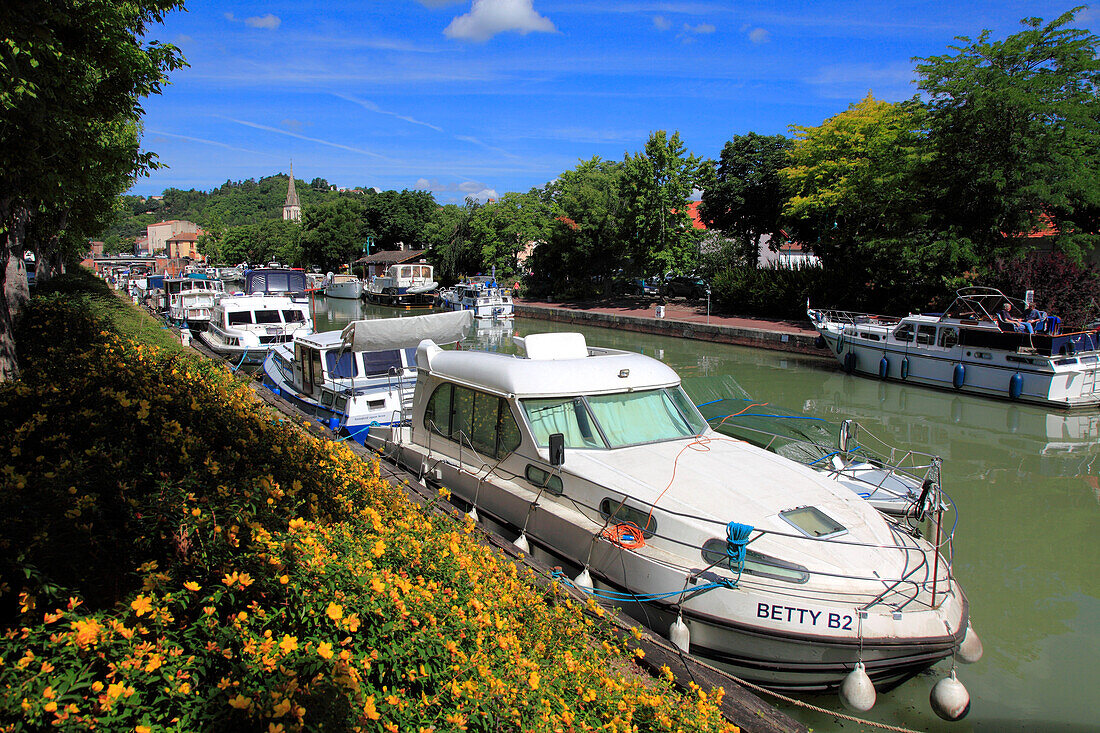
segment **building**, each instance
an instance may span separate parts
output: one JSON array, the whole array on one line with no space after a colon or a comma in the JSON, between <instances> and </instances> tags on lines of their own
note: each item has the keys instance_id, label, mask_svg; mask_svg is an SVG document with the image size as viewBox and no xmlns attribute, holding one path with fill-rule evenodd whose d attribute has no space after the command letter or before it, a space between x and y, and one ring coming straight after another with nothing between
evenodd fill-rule
<instances>
[{"instance_id":1,"label":"building","mask_svg":"<svg viewBox=\"0 0 1100 733\"><path fill-rule=\"evenodd\" d=\"M197 232L201 231L199 226L193 222L185 220L169 220L147 226L147 241L140 251L148 254L156 255L167 251L167 240L175 235L187 232Z\"/></svg>"},{"instance_id":2,"label":"building","mask_svg":"<svg viewBox=\"0 0 1100 733\"><path fill-rule=\"evenodd\" d=\"M406 250L384 250L370 254L355 261L354 265L356 273L365 271L366 277L385 275L388 268L393 265L411 263L425 263L423 256L427 250Z\"/></svg>"},{"instance_id":3,"label":"building","mask_svg":"<svg viewBox=\"0 0 1100 733\"><path fill-rule=\"evenodd\" d=\"M291 163L286 202L283 207L283 220L301 221L301 209L298 194L296 193L295 182L292 163Z\"/></svg>"},{"instance_id":4,"label":"building","mask_svg":"<svg viewBox=\"0 0 1100 733\"><path fill-rule=\"evenodd\" d=\"M197 243L199 236L205 233L200 229L196 231L184 232L174 235L166 241L168 258L172 259L189 258L193 260L205 260L205 257L198 252Z\"/></svg>"}]
</instances>

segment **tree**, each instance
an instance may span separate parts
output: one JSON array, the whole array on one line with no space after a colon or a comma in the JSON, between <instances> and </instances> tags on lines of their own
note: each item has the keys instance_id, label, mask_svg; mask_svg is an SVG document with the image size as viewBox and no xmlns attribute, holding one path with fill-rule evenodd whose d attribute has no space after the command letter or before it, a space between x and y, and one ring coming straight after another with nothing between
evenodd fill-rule
<instances>
[{"instance_id":1,"label":"tree","mask_svg":"<svg viewBox=\"0 0 1100 733\"><path fill-rule=\"evenodd\" d=\"M480 262L477 269L486 273L494 268L500 277L510 277L517 272L517 256L529 242L543 240L550 223L549 210L536 189L524 194L507 193L500 200L477 208L469 224L469 236L474 246L480 249Z\"/></svg>"},{"instance_id":2,"label":"tree","mask_svg":"<svg viewBox=\"0 0 1100 733\"><path fill-rule=\"evenodd\" d=\"M105 191L111 197L123 192L117 182L156 167L155 155L123 142L125 135L136 135L142 97L159 92L167 80L167 73L185 64L177 48L146 39L152 25L160 22L166 13L182 6L182 0L135 0L123 3L64 0L25 0L0 4L0 128L0 292L0 379L12 378L19 373L11 330L13 313L21 304L9 297L9 290L22 294L26 283L8 283L9 261L23 251L30 231L36 245L47 247L46 260L82 237L81 228L98 219Z\"/></svg>"},{"instance_id":3,"label":"tree","mask_svg":"<svg viewBox=\"0 0 1100 733\"><path fill-rule=\"evenodd\" d=\"M783 135L764 136L751 131L748 135L736 135L724 146L712 180L702 195L699 215L707 225L718 229L737 242L732 251L736 259L746 265L757 266L762 237L769 236L774 244L779 240L780 216L787 199L786 184L778 172L788 165L791 140Z\"/></svg>"},{"instance_id":4,"label":"tree","mask_svg":"<svg viewBox=\"0 0 1100 733\"><path fill-rule=\"evenodd\" d=\"M303 213L301 242L305 259L328 270L334 270L356 258L361 254L367 240L368 230L364 217L366 206L358 199L343 197L304 209Z\"/></svg>"},{"instance_id":5,"label":"tree","mask_svg":"<svg viewBox=\"0 0 1100 733\"><path fill-rule=\"evenodd\" d=\"M943 240L930 226L924 176L928 173L923 108L915 102L891 103L877 101L870 95L817 127L794 127L796 140L790 152L791 165L780 172L792 191L783 213L794 237L821 259L828 276L848 287L839 289L847 305L890 309L907 305L912 297L922 304L942 290L944 277L964 270L970 253L955 240Z\"/></svg>"},{"instance_id":6,"label":"tree","mask_svg":"<svg viewBox=\"0 0 1100 733\"><path fill-rule=\"evenodd\" d=\"M974 39L959 37L960 45L951 47L954 53L918 59L919 86L928 96L928 127L935 158L937 227L954 237L971 240L986 265L1005 255L1014 256L1031 246L1025 237L1047 219L1060 231L1054 245L1077 261L1100 242L1097 236L1100 211L1100 79L1099 38L1086 31L1066 27L1082 8L1078 7L1045 24L1040 18L1024 18L1025 30L1000 41L992 41L988 29Z\"/></svg>"},{"instance_id":7,"label":"tree","mask_svg":"<svg viewBox=\"0 0 1100 733\"><path fill-rule=\"evenodd\" d=\"M694 227L688 211L689 202L694 191L703 187L709 166L702 158L687 154L677 131L669 138L664 130L651 134L643 151L624 158L622 183L623 217L623 234L630 244L626 269L633 274L645 275L670 272L686 272L692 270L697 260L700 234Z\"/></svg>"},{"instance_id":8,"label":"tree","mask_svg":"<svg viewBox=\"0 0 1100 733\"><path fill-rule=\"evenodd\" d=\"M620 220L623 208L620 192L624 165L596 157L583 161L573 170L564 172L557 180L547 186L544 197L549 207L550 223L545 241L536 248L531 258L532 268L531 286L532 292L569 296L591 296L594 282L605 280L622 267L626 253L626 243L621 235Z\"/></svg>"},{"instance_id":9,"label":"tree","mask_svg":"<svg viewBox=\"0 0 1100 733\"><path fill-rule=\"evenodd\" d=\"M400 243L417 248L424 248L426 244L425 232L427 223L439 208L430 192L404 190L400 192L389 190L378 193L369 193L364 200L364 213L367 231L375 240L382 249L396 249Z\"/></svg>"}]
</instances>

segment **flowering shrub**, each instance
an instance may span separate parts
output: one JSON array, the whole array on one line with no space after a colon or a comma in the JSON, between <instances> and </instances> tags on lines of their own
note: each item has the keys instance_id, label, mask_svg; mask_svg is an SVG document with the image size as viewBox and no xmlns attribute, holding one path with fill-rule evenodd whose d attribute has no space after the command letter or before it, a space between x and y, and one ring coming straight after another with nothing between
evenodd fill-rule
<instances>
[{"instance_id":1,"label":"flowering shrub","mask_svg":"<svg viewBox=\"0 0 1100 733\"><path fill-rule=\"evenodd\" d=\"M362 461L343 445L316 439L282 422L252 399L247 383L202 360L133 343L62 299L37 300L20 333L25 380L0 387L0 448L6 460L0 483L0 629L0 730L30 730L54 726L127 730L609 730L730 730L702 689L678 694L667 679L651 679L631 671L632 644L616 641L594 603L586 609L551 592L549 600L529 579L529 573L474 541L472 530L426 514L380 478L378 464Z\"/></svg>"}]
</instances>

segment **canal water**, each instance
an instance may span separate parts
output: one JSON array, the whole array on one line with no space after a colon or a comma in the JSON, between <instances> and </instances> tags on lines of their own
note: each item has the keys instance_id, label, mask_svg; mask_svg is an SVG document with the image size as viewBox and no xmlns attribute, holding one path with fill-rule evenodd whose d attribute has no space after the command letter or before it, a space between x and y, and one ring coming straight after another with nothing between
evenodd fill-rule
<instances>
[{"instance_id":1,"label":"canal water","mask_svg":"<svg viewBox=\"0 0 1100 733\"><path fill-rule=\"evenodd\" d=\"M960 517L955 540L955 573L970 600L972 625L984 643L985 657L975 665L960 665L957 674L972 696L969 717L958 723L944 723L929 709L930 688L951 669L947 661L879 698L875 707L861 718L922 731L1100 731L1100 472L1100 411L1069 413L845 375L834 360L667 337L525 319L511 321L481 324L465 346L514 353L512 336L547 331L582 331L590 344L636 351L660 359L683 376L730 376L755 401L834 421L852 417L877 437L893 445L939 455L943 458L942 486L957 504ZM318 299L314 310L318 330L333 330L354 319L411 315L359 302ZM876 729L782 702L778 706L816 731L868 731ZM806 696L804 702L841 711L836 696Z\"/></svg>"}]
</instances>

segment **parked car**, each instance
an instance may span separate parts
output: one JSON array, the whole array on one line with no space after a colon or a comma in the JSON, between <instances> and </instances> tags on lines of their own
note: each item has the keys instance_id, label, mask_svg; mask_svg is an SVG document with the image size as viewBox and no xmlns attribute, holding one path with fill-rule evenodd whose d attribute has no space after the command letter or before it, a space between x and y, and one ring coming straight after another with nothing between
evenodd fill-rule
<instances>
[{"instance_id":1,"label":"parked car","mask_svg":"<svg viewBox=\"0 0 1100 733\"><path fill-rule=\"evenodd\" d=\"M690 300L705 298L709 290L709 286L703 278L691 276L681 276L672 278L665 282L664 292L667 297L685 297Z\"/></svg>"}]
</instances>

